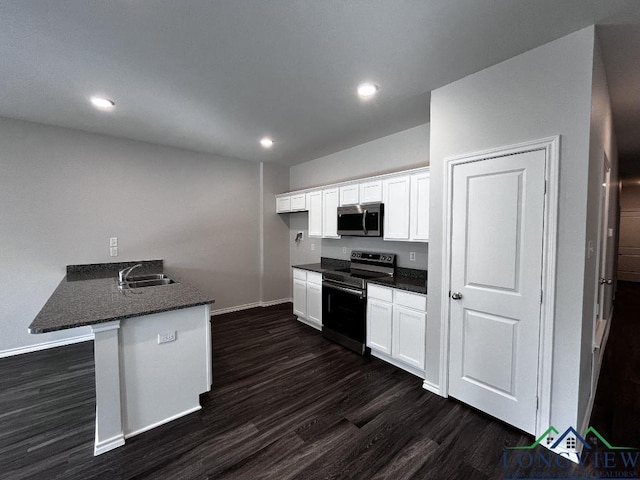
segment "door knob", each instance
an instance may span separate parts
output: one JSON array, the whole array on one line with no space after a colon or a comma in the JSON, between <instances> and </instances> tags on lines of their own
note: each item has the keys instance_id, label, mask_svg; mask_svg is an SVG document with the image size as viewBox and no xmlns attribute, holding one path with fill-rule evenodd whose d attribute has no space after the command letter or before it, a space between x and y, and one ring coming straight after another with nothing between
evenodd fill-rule
<instances>
[{"instance_id":1,"label":"door knob","mask_svg":"<svg viewBox=\"0 0 640 480\"><path fill-rule=\"evenodd\" d=\"M613 283L612 279L609 279L605 282L609 285L611 285Z\"/></svg>"},{"instance_id":2,"label":"door knob","mask_svg":"<svg viewBox=\"0 0 640 480\"><path fill-rule=\"evenodd\" d=\"M451 298L454 300L457 300L462 299L463 296L462 293L458 292L454 292L451 294Z\"/></svg>"},{"instance_id":3,"label":"door knob","mask_svg":"<svg viewBox=\"0 0 640 480\"><path fill-rule=\"evenodd\" d=\"M606 280L603 278L601 278L599 283L602 285L606 283Z\"/></svg>"}]
</instances>

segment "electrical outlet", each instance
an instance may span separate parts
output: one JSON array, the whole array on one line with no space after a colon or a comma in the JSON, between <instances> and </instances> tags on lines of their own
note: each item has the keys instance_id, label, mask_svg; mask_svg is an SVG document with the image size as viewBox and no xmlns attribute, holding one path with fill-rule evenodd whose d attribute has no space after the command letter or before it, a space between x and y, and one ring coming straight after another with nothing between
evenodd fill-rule
<instances>
[{"instance_id":1,"label":"electrical outlet","mask_svg":"<svg viewBox=\"0 0 640 480\"><path fill-rule=\"evenodd\" d=\"M344 254L348 253L347 252L347 247L343 247L342 252Z\"/></svg>"},{"instance_id":2,"label":"electrical outlet","mask_svg":"<svg viewBox=\"0 0 640 480\"><path fill-rule=\"evenodd\" d=\"M118 256L118 247L114 246L115 247L110 247L110 255L111 257L115 257Z\"/></svg>"},{"instance_id":3,"label":"electrical outlet","mask_svg":"<svg viewBox=\"0 0 640 480\"><path fill-rule=\"evenodd\" d=\"M176 330L168 332L160 333L158 335L158 344L161 344L175 341L176 339Z\"/></svg>"},{"instance_id":4,"label":"electrical outlet","mask_svg":"<svg viewBox=\"0 0 640 480\"><path fill-rule=\"evenodd\" d=\"M296 240L303 241L304 241L304 232L302 231L298 231L297 233Z\"/></svg>"},{"instance_id":5,"label":"electrical outlet","mask_svg":"<svg viewBox=\"0 0 640 480\"><path fill-rule=\"evenodd\" d=\"M117 237L110 237L110 244L109 242L110 247L114 247L118 246L118 241Z\"/></svg>"},{"instance_id":6,"label":"electrical outlet","mask_svg":"<svg viewBox=\"0 0 640 480\"><path fill-rule=\"evenodd\" d=\"M315 251L315 245L313 242L310 247L311 251Z\"/></svg>"},{"instance_id":7,"label":"electrical outlet","mask_svg":"<svg viewBox=\"0 0 640 480\"><path fill-rule=\"evenodd\" d=\"M416 259L416 253L414 252L410 252L410 261L415 261Z\"/></svg>"}]
</instances>

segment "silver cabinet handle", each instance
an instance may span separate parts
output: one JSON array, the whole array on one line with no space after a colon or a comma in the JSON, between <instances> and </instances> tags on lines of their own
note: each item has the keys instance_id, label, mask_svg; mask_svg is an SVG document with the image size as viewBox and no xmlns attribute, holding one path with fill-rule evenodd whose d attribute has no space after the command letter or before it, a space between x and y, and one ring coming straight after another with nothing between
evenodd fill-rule
<instances>
[{"instance_id":1,"label":"silver cabinet handle","mask_svg":"<svg viewBox=\"0 0 640 480\"><path fill-rule=\"evenodd\" d=\"M463 296L462 293L458 292L454 292L451 294L451 298L454 300L458 300L462 299Z\"/></svg>"}]
</instances>

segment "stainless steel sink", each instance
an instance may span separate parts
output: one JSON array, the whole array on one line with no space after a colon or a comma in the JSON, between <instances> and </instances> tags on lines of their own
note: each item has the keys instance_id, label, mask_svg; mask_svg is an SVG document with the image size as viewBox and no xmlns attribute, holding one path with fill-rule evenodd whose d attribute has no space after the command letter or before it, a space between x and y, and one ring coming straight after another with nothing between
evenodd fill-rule
<instances>
[{"instance_id":1,"label":"stainless steel sink","mask_svg":"<svg viewBox=\"0 0 640 480\"><path fill-rule=\"evenodd\" d=\"M164 274L153 274L151 275L147 275L133 276L128 278L127 281L120 285L119 284L119 288L124 290L127 289L134 289L146 287L156 286L167 285L175 283L171 278Z\"/></svg>"}]
</instances>

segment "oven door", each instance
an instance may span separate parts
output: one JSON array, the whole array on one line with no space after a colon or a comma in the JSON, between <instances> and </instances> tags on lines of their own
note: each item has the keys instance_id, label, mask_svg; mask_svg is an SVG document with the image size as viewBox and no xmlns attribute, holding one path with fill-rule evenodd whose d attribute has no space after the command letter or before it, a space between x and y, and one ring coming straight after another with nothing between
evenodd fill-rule
<instances>
[{"instance_id":1,"label":"oven door","mask_svg":"<svg viewBox=\"0 0 640 480\"><path fill-rule=\"evenodd\" d=\"M323 332L324 336L360 354L365 354L366 320L366 294L361 290L337 285L324 281L322 285L322 300L323 306L322 310Z\"/></svg>"}]
</instances>

